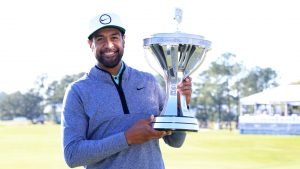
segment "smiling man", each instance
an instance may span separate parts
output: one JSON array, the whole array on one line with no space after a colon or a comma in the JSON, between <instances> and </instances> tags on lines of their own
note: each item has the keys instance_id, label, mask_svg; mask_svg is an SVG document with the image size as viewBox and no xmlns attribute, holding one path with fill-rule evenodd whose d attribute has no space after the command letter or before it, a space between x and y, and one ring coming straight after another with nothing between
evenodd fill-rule
<instances>
[{"instance_id":1,"label":"smiling man","mask_svg":"<svg viewBox=\"0 0 300 169\"><path fill-rule=\"evenodd\" d=\"M88 169L136 169L140 168L147 169L163 169L164 165L161 152L159 145L159 139L163 138L166 143L173 147L180 147L183 143L185 139L185 132L173 133L169 131L158 131L152 128L151 124L155 116L158 116L164 105L165 95L153 75L133 69L122 61L122 57L124 52L125 38L125 29L118 15L111 13L104 13L93 18L90 23L90 31L88 35L88 43L97 61L96 65L85 75L80 79L69 86L65 94L62 117L63 144L64 156L67 164L71 167L83 166ZM191 79L189 77L178 86L178 91L189 99L191 96Z\"/></svg>"}]
</instances>

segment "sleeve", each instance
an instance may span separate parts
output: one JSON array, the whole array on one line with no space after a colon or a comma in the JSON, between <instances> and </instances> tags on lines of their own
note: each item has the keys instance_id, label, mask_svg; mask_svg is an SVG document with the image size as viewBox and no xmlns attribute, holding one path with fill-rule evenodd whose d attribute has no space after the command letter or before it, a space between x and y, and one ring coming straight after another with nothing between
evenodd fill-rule
<instances>
[{"instance_id":1,"label":"sleeve","mask_svg":"<svg viewBox=\"0 0 300 169\"><path fill-rule=\"evenodd\" d=\"M98 162L128 148L128 145L125 136L124 132L119 133L100 140L88 140L86 135L88 127L88 118L85 113L83 103L75 87L74 86L68 88L64 98L63 104L62 121L62 137L64 157L66 162L69 167L83 166Z\"/></svg>"},{"instance_id":2,"label":"sleeve","mask_svg":"<svg viewBox=\"0 0 300 169\"><path fill-rule=\"evenodd\" d=\"M186 136L186 132L181 132L182 131L178 132L173 132L172 135L167 136L163 137L165 143L172 147L174 147L178 148L182 146L185 140Z\"/></svg>"}]
</instances>

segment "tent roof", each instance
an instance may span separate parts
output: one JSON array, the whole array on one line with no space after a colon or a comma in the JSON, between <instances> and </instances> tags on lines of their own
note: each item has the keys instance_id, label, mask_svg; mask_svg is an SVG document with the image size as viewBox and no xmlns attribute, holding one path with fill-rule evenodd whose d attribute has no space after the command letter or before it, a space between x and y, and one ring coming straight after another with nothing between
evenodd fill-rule
<instances>
[{"instance_id":1,"label":"tent roof","mask_svg":"<svg viewBox=\"0 0 300 169\"><path fill-rule=\"evenodd\" d=\"M261 92L242 98L241 99L240 101L242 105L264 104L270 104L283 103L296 102L300 102L300 85L283 85L285 86L281 86L267 89Z\"/></svg>"}]
</instances>

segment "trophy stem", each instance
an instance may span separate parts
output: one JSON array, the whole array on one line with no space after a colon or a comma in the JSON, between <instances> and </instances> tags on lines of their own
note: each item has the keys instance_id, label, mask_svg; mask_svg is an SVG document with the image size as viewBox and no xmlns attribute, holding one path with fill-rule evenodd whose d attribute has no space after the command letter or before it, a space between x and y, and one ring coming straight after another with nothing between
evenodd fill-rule
<instances>
[{"instance_id":1,"label":"trophy stem","mask_svg":"<svg viewBox=\"0 0 300 169\"><path fill-rule=\"evenodd\" d=\"M162 110L164 110L161 114L161 115L166 116L177 116L177 106L174 105L177 105L177 95L170 95L169 93L167 100L167 102L164 109Z\"/></svg>"}]
</instances>

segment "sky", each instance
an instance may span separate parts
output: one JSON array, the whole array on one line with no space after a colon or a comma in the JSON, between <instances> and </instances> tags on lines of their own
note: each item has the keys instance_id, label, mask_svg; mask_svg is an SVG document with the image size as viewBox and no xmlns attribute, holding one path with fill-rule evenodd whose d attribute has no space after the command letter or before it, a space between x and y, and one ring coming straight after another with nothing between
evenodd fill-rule
<instances>
[{"instance_id":1,"label":"sky","mask_svg":"<svg viewBox=\"0 0 300 169\"><path fill-rule=\"evenodd\" d=\"M120 15L126 27L125 52L123 58L126 64L143 71L154 72L145 59L143 45L143 39L155 33L176 32L176 23L173 19L175 12L175 8L181 8L183 12L183 17L179 28L181 32L201 35L213 43L202 66L197 71L202 70L218 57L227 52L233 53L246 66L250 68L256 66L269 67L277 71L280 84L286 84L300 79L298 72L300 72L300 46L300 11L296 0L160 0L90 0L86 1L72 0L11 0L0 2L0 91L8 93L19 91L25 92L33 87L37 78L44 75L48 76L48 82L59 80L66 75L70 75L88 71L96 62L87 43L87 33L89 21L93 16L103 12L114 12Z\"/></svg>"}]
</instances>

